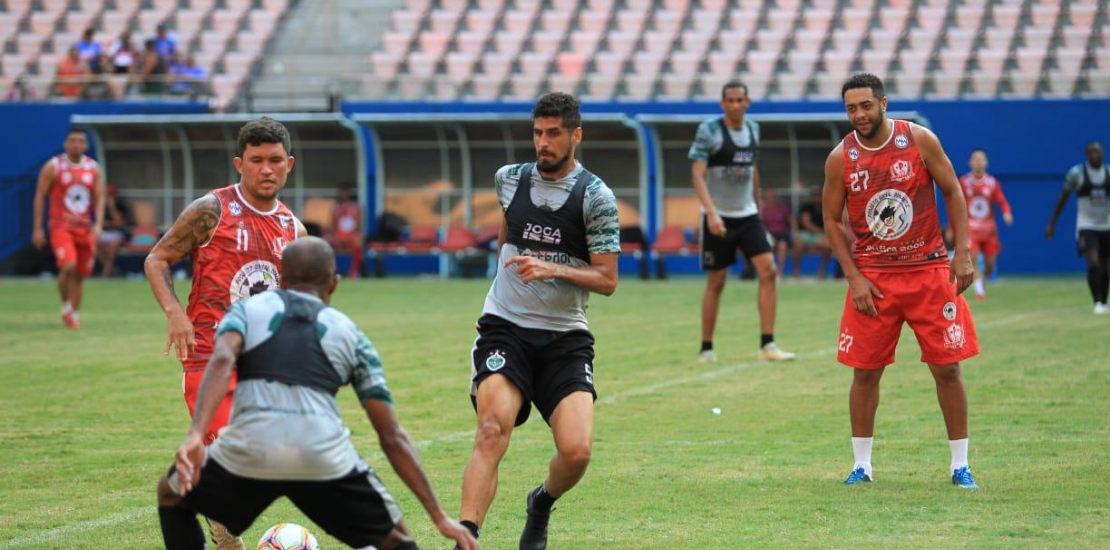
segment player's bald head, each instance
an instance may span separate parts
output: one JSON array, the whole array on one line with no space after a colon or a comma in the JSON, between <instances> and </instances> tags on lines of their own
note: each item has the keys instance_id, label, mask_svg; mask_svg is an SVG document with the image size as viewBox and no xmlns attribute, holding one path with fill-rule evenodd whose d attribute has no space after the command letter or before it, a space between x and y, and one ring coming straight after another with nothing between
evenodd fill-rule
<instances>
[{"instance_id":1,"label":"player's bald head","mask_svg":"<svg viewBox=\"0 0 1110 550\"><path fill-rule=\"evenodd\" d=\"M322 289L330 286L336 271L335 255L332 248L326 241L318 237L306 236L295 240L286 246L283 252L282 264L283 272L282 276L286 287L305 286L317 287Z\"/></svg>"}]
</instances>

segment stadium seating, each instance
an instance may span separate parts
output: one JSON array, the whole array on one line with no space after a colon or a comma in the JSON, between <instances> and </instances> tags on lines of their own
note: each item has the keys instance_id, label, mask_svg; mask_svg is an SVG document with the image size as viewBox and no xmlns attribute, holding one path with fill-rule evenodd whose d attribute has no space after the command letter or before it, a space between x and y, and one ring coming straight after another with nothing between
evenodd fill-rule
<instances>
[{"instance_id":1,"label":"stadium seating","mask_svg":"<svg viewBox=\"0 0 1110 550\"><path fill-rule=\"evenodd\" d=\"M735 75L747 81L755 98L789 99L834 97L837 85L850 71L862 68L889 78L898 97L965 97L1094 95L1105 80L1106 59L1099 54L1103 35L1110 31L1105 5L1097 0L774 0L498 0L410 0L394 14L392 28L382 37L381 50L370 62L376 75L399 82L409 75L425 78L449 77L460 83L457 96L437 96L430 88L418 99L525 98L545 80L592 99L684 99L713 97L715 84ZM478 56L483 72L467 70ZM415 40L417 46L409 53L406 46Z\"/></svg>"}]
</instances>

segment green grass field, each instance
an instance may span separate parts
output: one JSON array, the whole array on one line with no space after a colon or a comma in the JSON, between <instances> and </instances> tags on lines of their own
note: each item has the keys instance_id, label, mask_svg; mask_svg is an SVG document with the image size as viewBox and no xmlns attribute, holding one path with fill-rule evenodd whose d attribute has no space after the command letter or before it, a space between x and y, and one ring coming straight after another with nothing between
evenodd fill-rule
<instances>
[{"instance_id":1,"label":"green grass field","mask_svg":"<svg viewBox=\"0 0 1110 550\"><path fill-rule=\"evenodd\" d=\"M594 459L583 482L556 506L550 541L551 549L907 548L1107 548L1110 543L1110 318L1092 316L1083 280L1009 280L990 287L990 300L972 304L984 353L964 364L971 412L971 461L982 490L957 491L948 480L949 451L931 380L910 331L904 331L898 361L886 375L874 449L875 484L851 489L840 484L852 463L847 407L850 370L835 363L836 331L845 289L842 284L786 284L781 288L777 341L799 355L797 362L773 365L753 362L758 340L754 283L729 282L716 341L721 363L697 364L701 280L648 283L626 280L612 298L593 297L589 315L597 341L596 379L599 392ZM154 502L155 479L167 468L188 424L178 363L162 355L165 323L144 281L94 281L87 285L81 331L68 332L59 321L53 282L0 279L0 549L152 549L161 544ZM425 466L448 513L457 514L461 475L471 448L474 417L466 391L474 326L489 283L485 281L384 280L343 283L334 301L372 338L383 357L401 421L419 446ZM524 518L524 494L543 479L553 446L543 422L532 421L515 432L482 540L485 549L514 549ZM376 439L349 389L339 399L357 445L401 503L421 548L451 548L378 452ZM308 522L286 501L280 501L244 535L250 549L267 526L280 521ZM339 542L317 533L325 550L340 548Z\"/></svg>"}]
</instances>

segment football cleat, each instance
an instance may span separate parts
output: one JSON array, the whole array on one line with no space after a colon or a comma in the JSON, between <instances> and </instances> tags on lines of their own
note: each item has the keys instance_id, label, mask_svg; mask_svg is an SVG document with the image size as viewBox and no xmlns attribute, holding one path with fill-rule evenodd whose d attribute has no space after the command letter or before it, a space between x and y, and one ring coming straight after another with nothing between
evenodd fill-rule
<instances>
[{"instance_id":1,"label":"football cleat","mask_svg":"<svg viewBox=\"0 0 1110 550\"><path fill-rule=\"evenodd\" d=\"M971 471L969 466L964 466L953 471L952 476L952 483L960 488L969 489L976 489L979 487L972 476Z\"/></svg>"},{"instance_id":2,"label":"football cleat","mask_svg":"<svg viewBox=\"0 0 1110 550\"><path fill-rule=\"evenodd\" d=\"M1094 314L1099 315L1105 315L1110 314L1110 307L1103 303L1096 303L1093 310Z\"/></svg>"},{"instance_id":3,"label":"football cleat","mask_svg":"<svg viewBox=\"0 0 1110 550\"><path fill-rule=\"evenodd\" d=\"M718 358L714 350L710 349L701 351L699 355L698 361L702 363L710 363L717 362Z\"/></svg>"},{"instance_id":4,"label":"football cleat","mask_svg":"<svg viewBox=\"0 0 1110 550\"><path fill-rule=\"evenodd\" d=\"M795 354L783 351L774 342L770 342L761 348L758 355L759 360L775 362L780 361L786 361L795 359Z\"/></svg>"},{"instance_id":5,"label":"football cleat","mask_svg":"<svg viewBox=\"0 0 1110 550\"><path fill-rule=\"evenodd\" d=\"M867 475L863 466L857 466L849 475L844 482L845 485L854 485L862 483L868 483L872 482L871 476Z\"/></svg>"},{"instance_id":6,"label":"football cleat","mask_svg":"<svg viewBox=\"0 0 1110 550\"><path fill-rule=\"evenodd\" d=\"M541 485L528 493L526 510L527 514L527 519L519 541L519 550L545 550L547 546L548 525L550 517L550 511L544 512L534 509L533 504L534 499L543 486Z\"/></svg>"},{"instance_id":7,"label":"football cleat","mask_svg":"<svg viewBox=\"0 0 1110 550\"><path fill-rule=\"evenodd\" d=\"M65 326L71 329L80 329L80 322L78 316L76 312L70 311L62 314L62 319Z\"/></svg>"}]
</instances>

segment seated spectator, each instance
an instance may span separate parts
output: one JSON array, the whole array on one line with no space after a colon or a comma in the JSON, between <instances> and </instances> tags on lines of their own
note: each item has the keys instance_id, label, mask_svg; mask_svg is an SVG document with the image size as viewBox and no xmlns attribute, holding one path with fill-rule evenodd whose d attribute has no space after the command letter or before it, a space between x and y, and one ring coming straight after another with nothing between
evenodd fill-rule
<instances>
[{"instance_id":1,"label":"seated spectator","mask_svg":"<svg viewBox=\"0 0 1110 550\"><path fill-rule=\"evenodd\" d=\"M156 36L152 39L155 43L155 49L159 57L167 61L173 58L174 54L177 53L177 41L175 37L169 35L165 24L158 24L156 32Z\"/></svg>"},{"instance_id":2,"label":"seated spectator","mask_svg":"<svg viewBox=\"0 0 1110 550\"><path fill-rule=\"evenodd\" d=\"M71 46L66 57L62 59L57 68L54 90L55 94L62 97L76 99L81 96L84 89L84 81L90 73L88 66L81 58L77 46Z\"/></svg>"},{"instance_id":3,"label":"seated spectator","mask_svg":"<svg viewBox=\"0 0 1110 550\"><path fill-rule=\"evenodd\" d=\"M354 279L359 276L363 258L363 250L365 245L361 229L361 209L357 201L353 198L350 186L344 185L339 190L337 205L333 212L332 225L327 233L327 240L337 252L344 251L352 254L352 262L347 276Z\"/></svg>"},{"instance_id":4,"label":"seated spectator","mask_svg":"<svg viewBox=\"0 0 1110 550\"><path fill-rule=\"evenodd\" d=\"M133 47L130 30L124 30L108 51L108 54L111 59L112 71L115 74L129 74L135 65L136 61L137 53Z\"/></svg>"},{"instance_id":5,"label":"seated spectator","mask_svg":"<svg viewBox=\"0 0 1110 550\"><path fill-rule=\"evenodd\" d=\"M168 60L161 57L157 54L155 39L146 41L144 51L138 59L138 65L136 71L138 78L142 85L142 93L159 95L165 92L165 82L168 71Z\"/></svg>"},{"instance_id":6,"label":"seated spectator","mask_svg":"<svg viewBox=\"0 0 1110 550\"><path fill-rule=\"evenodd\" d=\"M130 228L134 225L129 206L118 195L116 185L108 185L106 189L107 200L102 233L97 248L97 258L102 266L101 276L106 278L111 276L115 266L115 261L121 246L128 241Z\"/></svg>"},{"instance_id":7,"label":"seated spectator","mask_svg":"<svg viewBox=\"0 0 1110 550\"><path fill-rule=\"evenodd\" d=\"M798 222L799 231L794 243L793 262L793 278L800 278L800 268L801 258L804 253L819 253L821 258L817 274L818 279L825 279L827 267L831 254L831 248L824 232L824 225L821 189L812 190L808 202L802 205L799 211Z\"/></svg>"},{"instance_id":8,"label":"seated spectator","mask_svg":"<svg viewBox=\"0 0 1110 550\"><path fill-rule=\"evenodd\" d=\"M207 74L204 68L197 65L193 55L188 55L185 59L184 64L177 64L172 66L173 82L169 93L180 95L189 95L194 96L202 94L206 88L207 78Z\"/></svg>"},{"instance_id":9,"label":"seated spectator","mask_svg":"<svg viewBox=\"0 0 1110 550\"><path fill-rule=\"evenodd\" d=\"M797 228L796 222L789 205L780 199L775 189L763 188L763 202L760 210L760 214L766 228L774 240L773 249L777 264L782 269L785 264L786 255L793 243L792 238Z\"/></svg>"},{"instance_id":10,"label":"seated spectator","mask_svg":"<svg viewBox=\"0 0 1110 550\"><path fill-rule=\"evenodd\" d=\"M94 39L95 31L91 28L85 30L82 36L82 40L76 43L74 47L77 49L80 59L85 62L91 73L98 74L102 71L101 61L102 51L102 45Z\"/></svg>"},{"instance_id":11,"label":"seated spectator","mask_svg":"<svg viewBox=\"0 0 1110 550\"><path fill-rule=\"evenodd\" d=\"M37 99L37 94L35 90L27 84L26 75L20 75L15 80L4 98L8 102L31 101Z\"/></svg>"}]
</instances>

